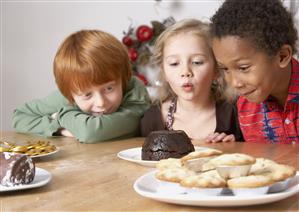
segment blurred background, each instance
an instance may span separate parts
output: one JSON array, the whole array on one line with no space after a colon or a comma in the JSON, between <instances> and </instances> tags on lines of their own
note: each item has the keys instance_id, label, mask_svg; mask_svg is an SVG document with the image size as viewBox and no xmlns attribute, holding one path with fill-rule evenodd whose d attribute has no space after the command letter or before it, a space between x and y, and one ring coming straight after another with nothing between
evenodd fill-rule
<instances>
[{"instance_id":1,"label":"blurred background","mask_svg":"<svg viewBox=\"0 0 299 212\"><path fill-rule=\"evenodd\" d=\"M52 91L56 89L52 68L53 60L57 49L60 44L67 36L76 31L83 29L100 29L109 32L121 40L130 27L137 27L141 25L146 25L151 26L151 21L157 21L162 22L169 17L173 17L177 21L186 18L197 18L206 21L211 17L223 1L221 0L199 0L195 1L179 0L167 1L143 0L135 0L127 1L123 0L97 1L17 1L12 0L8 1L1 1L1 41L0 45L1 49L1 81L0 130L13 130L11 123L11 119L13 111L16 107L30 100L43 97L47 95ZM295 17L298 29L299 17L298 9L299 0L285 0L284 3L290 10Z\"/></svg>"}]
</instances>

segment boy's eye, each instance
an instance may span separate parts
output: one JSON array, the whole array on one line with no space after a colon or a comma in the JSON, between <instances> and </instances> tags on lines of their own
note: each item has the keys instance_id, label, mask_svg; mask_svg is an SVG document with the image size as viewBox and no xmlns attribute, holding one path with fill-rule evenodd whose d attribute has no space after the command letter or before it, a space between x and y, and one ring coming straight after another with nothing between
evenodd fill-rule
<instances>
[{"instance_id":1,"label":"boy's eye","mask_svg":"<svg viewBox=\"0 0 299 212\"><path fill-rule=\"evenodd\" d=\"M105 89L105 91L109 92L113 91L114 88L111 84L109 87L108 85Z\"/></svg>"},{"instance_id":2,"label":"boy's eye","mask_svg":"<svg viewBox=\"0 0 299 212\"><path fill-rule=\"evenodd\" d=\"M88 98L93 94L90 92L83 94L84 99L85 98Z\"/></svg>"},{"instance_id":3,"label":"boy's eye","mask_svg":"<svg viewBox=\"0 0 299 212\"><path fill-rule=\"evenodd\" d=\"M83 93L77 93L76 95L82 99L83 100L87 100L91 98L92 96L92 92L85 92L87 93L81 92Z\"/></svg>"},{"instance_id":4,"label":"boy's eye","mask_svg":"<svg viewBox=\"0 0 299 212\"><path fill-rule=\"evenodd\" d=\"M244 72L248 71L249 67L250 66L240 66L239 69L241 72Z\"/></svg>"}]
</instances>

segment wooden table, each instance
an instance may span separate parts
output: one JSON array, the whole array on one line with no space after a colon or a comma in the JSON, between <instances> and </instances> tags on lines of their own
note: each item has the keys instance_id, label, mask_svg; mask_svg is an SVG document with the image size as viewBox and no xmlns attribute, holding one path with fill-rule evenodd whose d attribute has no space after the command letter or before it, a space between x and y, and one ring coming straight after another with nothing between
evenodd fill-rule
<instances>
[{"instance_id":1,"label":"wooden table","mask_svg":"<svg viewBox=\"0 0 299 212\"><path fill-rule=\"evenodd\" d=\"M169 204L145 198L139 195L134 191L133 186L134 181L139 177L153 169L116 158L117 153L122 150L135 147L141 146L143 142L144 138L136 138L125 140L113 141L94 144L81 144L74 139L58 137L59 138L43 139L48 140L60 148L60 151L54 155L36 160L36 166L50 171L53 177L49 184L42 187L33 189L2 193L0 195L1 202L0 211L79 211L86 210L109 211L121 211L125 210L134 211L227 211L235 210L242 211L255 210L278 211L299 211L299 194L295 195L284 200L268 204L244 207L226 208L193 207L181 205ZM268 144L238 143L201 144L200 142L194 141L196 145L206 146L222 150L229 153L236 152L246 153L256 157L265 157L276 161L280 163L291 165L299 169L299 145ZM20 140L38 140L42 138L31 135L19 134L11 132L0 132L0 136L1 140L11 141Z\"/></svg>"}]
</instances>

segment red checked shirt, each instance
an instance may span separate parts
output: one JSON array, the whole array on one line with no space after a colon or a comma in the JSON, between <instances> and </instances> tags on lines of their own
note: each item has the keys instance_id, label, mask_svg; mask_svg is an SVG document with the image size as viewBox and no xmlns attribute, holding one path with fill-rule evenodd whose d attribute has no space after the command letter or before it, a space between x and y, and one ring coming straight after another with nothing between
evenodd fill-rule
<instances>
[{"instance_id":1,"label":"red checked shirt","mask_svg":"<svg viewBox=\"0 0 299 212\"><path fill-rule=\"evenodd\" d=\"M237 104L239 117L240 126L244 137L245 141L260 142L266 142L270 143L281 142L286 143L299 142L299 70L299 63L296 59L292 59L292 71L290 84L289 86L287 100L284 108L278 105L277 101L270 97L263 102L259 104L249 102L246 98L241 96L238 100Z\"/></svg>"}]
</instances>

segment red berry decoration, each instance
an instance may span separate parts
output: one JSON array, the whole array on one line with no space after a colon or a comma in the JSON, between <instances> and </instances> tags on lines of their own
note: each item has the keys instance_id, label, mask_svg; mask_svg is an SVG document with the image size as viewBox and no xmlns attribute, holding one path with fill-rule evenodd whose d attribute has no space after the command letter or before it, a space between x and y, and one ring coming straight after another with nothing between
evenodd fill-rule
<instances>
[{"instance_id":1,"label":"red berry decoration","mask_svg":"<svg viewBox=\"0 0 299 212\"><path fill-rule=\"evenodd\" d=\"M130 46L134 45L133 44L133 41L130 36L126 35L127 36L124 36L122 40L123 44L124 44L129 47Z\"/></svg>"},{"instance_id":2,"label":"red berry decoration","mask_svg":"<svg viewBox=\"0 0 299 212\"><path fill-rule=\"evenodd\" d=\"M138 53L136 49L135 48L132 48L128 49L128 51L129 57L132 62L136 61L138 57Z\"/></svg>"},{"instance_id":3,"label":"red berry decoration","mask_svg":"<svg viewBox=\"0 0 299 212\"><path fill-rule=\"evenodd\" d=\"M148 82L144 75L140 74L141 73L136 73L136 75L144 84L145 85L149 84L148 83Z\"/></svg>"},{"instance_id":4,"label":"red berry decoration","mask_svg":"<svg viewBox=\"0 0 299 212\"><path fill-rule=\"evenodd\" d=\"M146 25L142 25L138 27L136 33L136 35L139 41L144 42L142 41L147 41L151 39L153 35L153 31L151 27L150 29L150 27Z\"/></svg>"}]
</instances>

